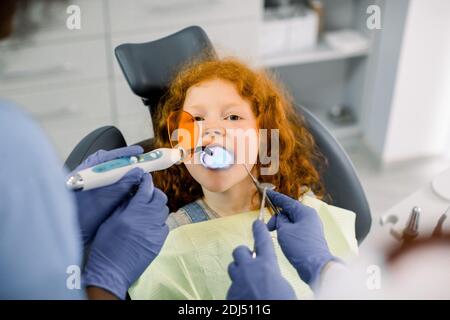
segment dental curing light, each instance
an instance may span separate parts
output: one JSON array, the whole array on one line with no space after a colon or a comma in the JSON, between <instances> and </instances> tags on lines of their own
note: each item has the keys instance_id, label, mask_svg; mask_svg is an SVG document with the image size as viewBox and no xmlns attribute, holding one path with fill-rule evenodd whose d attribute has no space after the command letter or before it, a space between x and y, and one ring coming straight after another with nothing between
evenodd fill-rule
<instances>
[{"instance_id":1,"label":"dental curing light","mask_svg":"<svg viewBox=\"0 0 450 320\"><path fill-rule=\"evenodd\" d=\"M70 176L66 183L67 187L72 190L84 191L113 184L118 181L129 171L134 168L140 168L147 172L157 171L166 169L175 164L181 163L186 156L186 152L182 147L176 148L160 148L140 155L128 157L123 157L112 160L81 170Z\"/></svg>"}]
</instances>

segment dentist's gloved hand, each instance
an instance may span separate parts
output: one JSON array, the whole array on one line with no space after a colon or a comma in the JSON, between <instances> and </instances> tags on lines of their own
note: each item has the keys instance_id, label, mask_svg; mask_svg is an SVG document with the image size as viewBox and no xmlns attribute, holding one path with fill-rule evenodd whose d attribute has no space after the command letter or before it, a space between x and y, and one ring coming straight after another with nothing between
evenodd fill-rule
<instances>
[{"instance_id":1,"label":"dentist's gloved hand","mask_svg":"<svg viewBox=\"0 0 450 320\"><path fill-rule=\"evenodd\" d=\"M296 269L301 279L314 288L324 266L329 262L333 260L339 260L331 254L324 236L323 227L320 219L315 209L309 207L302 204L298 201L285 195L272 190L268 190L267 194L276 207L283 208L280 214L271 218L267 224L269 231L276 230L279 243L283 252L288 260Z\"/></svg>"},{"instance_id":2,"label":"dentist's gloved hand","mask_svg":"<svg viewBox=\"0 0 450 320\"><path fill-rule=\"evenodd\" d=\"M98 228L114 211L122 202L130 196L130 192L135 186L139 184L144 173L142 169L138 168L134 168L127 173L122 179L112 185L81 192L74 192L77 205L78 216L83 244L85 247L90 243ZM100 150L90 156L72 172L76 172L116 158L128 156L133 156L141 154L144 150L139 146L131 146L108 151Z\"/></svg>"},{"instance_id":3,"label":"dentist's gloved hand","mask_svg":"<svg viewBox=\"0 0 450 320\"><path fill-rule=\"evenodd\" d=\"M252 253L247 246L239 246L233 252L234 261L229 266L228 270L232 283L227 295L227 299L232 300L289 300L296 299L295 292L285 278L281 275L270 234L265 223L257 219L253 224L253 231L255 242L256 258L252 258Z\"/></svg>"},{"instance_id":4,"label":"dentist's gloved hand","mask_svg":"<svg viewBox=\"0 0 450 320\"><path fill-rule=\"evenodd\" d=\"M159 253L169 232L166 222L169 212L166 195L160 190L154 187L150 174L145 173L142 178L137 193L126 203L115 211L99 228L92 243L83 275L83 283L86 287L91 286L102 288L110 292L122 300L126 297L126 292Z\"/></svg>"}]
</instances>

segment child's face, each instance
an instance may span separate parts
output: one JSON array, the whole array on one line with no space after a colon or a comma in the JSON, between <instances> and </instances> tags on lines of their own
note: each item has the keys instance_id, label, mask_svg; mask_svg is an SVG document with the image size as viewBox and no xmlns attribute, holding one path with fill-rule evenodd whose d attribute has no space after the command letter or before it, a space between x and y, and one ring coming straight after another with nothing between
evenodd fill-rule
<instances>
[{"instance_id":1,"label":"child's face","mask_svg":"<svg viewBox=\"0 0 450 320\"><path fill-rule=\"evenodd\" d=\"M249 170L256 162L258 151L258 131L256 118L249 102L241 97L231 82L219 79L215 79L202 82L189 88L184 102L183 109L193 115L200 127L202 142L203 146L210 144L218 144L233 152L235 156L235 164L226 169L215 170L206 168L200 164L197 153L194 163L185 162L185 164L191 176L205 188L212 192L224 192L248 177L243 164L247 163Z\"/></svg>"}]
</instances>

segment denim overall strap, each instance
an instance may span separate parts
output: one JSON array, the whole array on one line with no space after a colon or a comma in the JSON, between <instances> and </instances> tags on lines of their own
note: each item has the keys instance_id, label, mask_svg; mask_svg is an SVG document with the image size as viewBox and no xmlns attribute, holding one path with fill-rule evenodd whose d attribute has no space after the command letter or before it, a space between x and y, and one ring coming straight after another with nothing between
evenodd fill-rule
<instances>
[{"instance_id":1,"label":"denim overall strap","mask_svg":"<svg viewBox=\"0 0 450 320\"><path fill-rule=\"evenodd\" d=\"M207 214L201 206L196 202L192 202L182 207L190 218L193 224L194 223L209 220L209 218Z\"/></svg>"}]
</instances>

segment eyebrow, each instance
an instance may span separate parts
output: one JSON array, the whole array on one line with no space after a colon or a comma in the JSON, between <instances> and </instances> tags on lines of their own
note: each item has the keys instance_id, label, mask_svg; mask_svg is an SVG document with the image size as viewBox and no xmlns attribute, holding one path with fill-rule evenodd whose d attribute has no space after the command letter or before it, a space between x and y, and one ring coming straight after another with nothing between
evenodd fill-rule
<instances>
[{"instance_id":1,"label":"eyebrow","mask_svg":"<svg viewBox=\"0 0 450 320\"><path fill-rule=\"evenodd\" d=\"M222 106L223 107L229 107L240 106L240 104L238 103L234 103L234 102L232 103L228 103ZM201 107L201 108L205 107L205 105L199 104L195 104L193 105L187 106L184 108L188 108Z\"/></svg>"}]
</instances>

